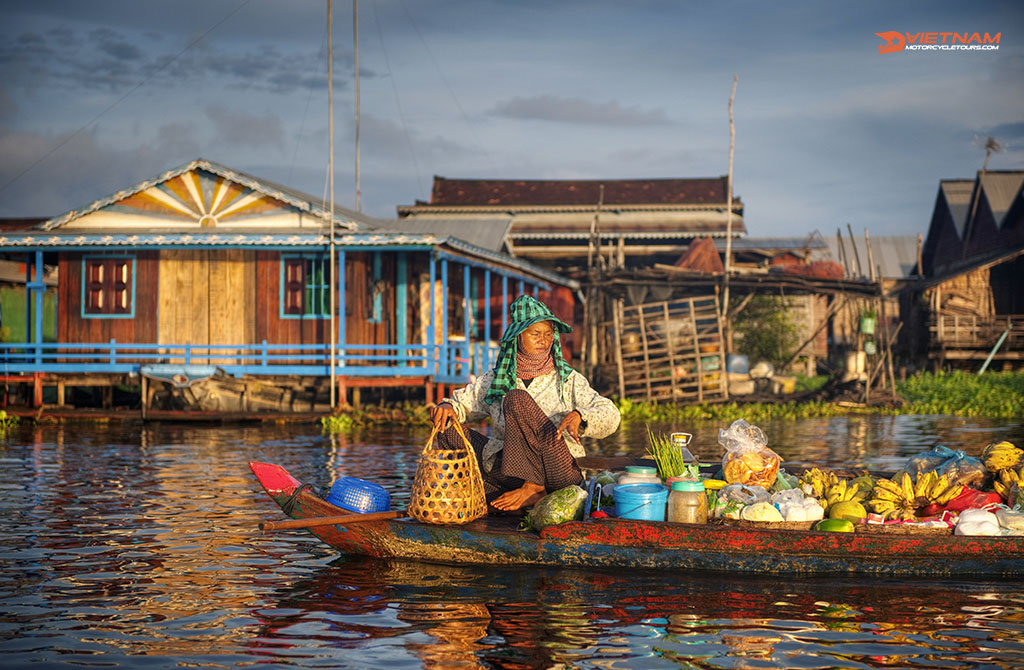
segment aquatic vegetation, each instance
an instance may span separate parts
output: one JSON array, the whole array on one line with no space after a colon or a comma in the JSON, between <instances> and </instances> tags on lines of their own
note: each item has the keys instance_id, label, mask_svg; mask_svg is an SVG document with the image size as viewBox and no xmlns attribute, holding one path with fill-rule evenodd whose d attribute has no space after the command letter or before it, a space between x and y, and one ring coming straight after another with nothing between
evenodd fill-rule
<instances>
[{"instance_id":1,"label":"aquatic vegetation","mask_svg":"<svg viewBox=\"0 0 1024 670\"><path fill-rule=\"evenodd\" d=\"M322 432L329 434L337 434L350 432L354 424L353 418L344 414L337 414L321 417L321 422Z\"/></svg>"},{"instance_id":2,"label":"aquatic vegetation","mask_svg":"<svg viewBox=\"0 0 1024 670\"><path fill-rule=\"evenodd\" d=\"M963 416L987 416L997 418L1015 418L1024 416L1024 372L988 372L982 375L958 371L949 373L923 373L910 378L896 386L907 403L900 412L910 414L941 414Z\"/></svg>"},{"instance_id":3,"label":"aquatic vegetation","mask_svg":"<svg viewBox=\"0 0 1024 670\"><path fill-rule=\"evenodd\" d=\"M9 431L16 427L19 421L19 417L12 415L8 415L5 410L0 410L0 437L6 437Z\"/></svg>"},{"instance_id":4,"label":"aquatic vegetation","mask_svg":"<svg viewBox=\"0 0 1024 670\"><path fill-rule=\"evenodd\" d=\"M927 414L975 417L1012 418L1024 416L1024 372L997 372L981 375L959 372L946 373L922 373L897 384L897 390L906 402L900 407L870 407L841 405L823 401L763 403L731 403L679 405L621 399L617 404L625 421L676 421L710 420L728 423L741 417L753 422L773 419L792 419L823 418L856 414Z\"/></svg>"}]
</instances>

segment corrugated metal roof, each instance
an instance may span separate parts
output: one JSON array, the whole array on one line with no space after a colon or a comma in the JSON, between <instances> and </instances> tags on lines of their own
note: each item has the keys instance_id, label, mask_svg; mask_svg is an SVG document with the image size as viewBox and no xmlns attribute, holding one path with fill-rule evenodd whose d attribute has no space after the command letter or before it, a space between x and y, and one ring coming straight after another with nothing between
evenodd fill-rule
<instances>
[{"instance_id":1,"label":"corrugated metal roof","mask_svg":"<svg viewBox=\"0 0 1024 670\"><path fill-rule=\"evenodd\" d=\"M705 178L625 179L553 180L451 179L434 176L430 205L480 206L581 205L596 205L600 198L605 206L632 204L670 204L725 203L726 196L727 177ZM734 198L734 205L741 207L740 198Z\"/></svg>"},{"instance_id":2,"label":"corrugated metal roof","mask_svg":"<svg viewBox=\"0 0 1024 670\"><path fill-rule=\"evenodd\" d=\"M962 239L968 215L974 184L974 180L941 180L940 185L958 235Z\"/></svg>"},{"instance_id":3,"label":"corrugated metal roof","mask_svg":"<svg viewBox=\"0 0 1024 670\"><path fill-rule=\"evenodd\" d=\"M826 243L818 236L812 237L783 237L761 238L750 237L734 239L731 246L732 250L778 250L827 249ZM724 251L726 247L726 239L715 240L716 248L720 251Z\"/></svg>"},{"instance_id":4,"label":"corrugated metal roof","mask_svg":"<svg viewBox=\"0 0 1024 670\"><path fill-rule=\"evenodd\" d=\"M870 236L871 258L875 266L880 268L882 278L905 278L913 275L917 262L917 236ZM843 250L848 265L856 276L857 263L855 259L859 258L863 276L867 277L871 275L868 264L868 248L863 238L855 238L851 241L847 236L842 237ZM835 262L841 262L838 241L834 238L824 238ZM857 247L855 253L853 244Z\"/></svg>"},{"instance_id":5,"label":"corrugated metal roof","mask_svg":"<svg viewBox=\"0 0 1024 670\"><path fill-rule=\"evenodd\" d=\"M997 227L1002 227L1007 213L1016 197L1021 193L1021 187L1024 182L1024 172L1019 171L987 172L979 176L987 200L993 213L993 217Z\"/></svg>"},{"instance_id":6,"label":"corrugated metal roof","mask_svg":"<svg viewBox=\"0 0 1024 670\"><path fill-rule=\"evenodd\" d=\"M460 239L479 248L495 252L505 252L505 242L512 219L508 215L497 217L467 217L463 218L453 217L412 217L381 221L379 230L421 234L429 233L440 236Z\"/></svg>"}]
</instances>

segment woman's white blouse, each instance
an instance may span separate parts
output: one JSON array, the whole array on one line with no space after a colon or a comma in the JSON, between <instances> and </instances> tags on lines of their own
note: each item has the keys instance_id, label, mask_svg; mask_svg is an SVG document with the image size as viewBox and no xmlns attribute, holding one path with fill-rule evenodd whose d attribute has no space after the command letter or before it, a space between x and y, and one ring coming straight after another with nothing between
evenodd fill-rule
<instances>
[{"instance_id":1,"label":"woman's white blouse","mask_svg":"<svg viewBox=\"0 0 1024 670\"><path fill-rule=\"evenodd\" d=\"M573 369L559 396L556 371L534 378L528 387L520 379L516 378L516 388L526 390L553 424L557 427L568 412L575 410L581 414L584 423L579 428L580 437L602 438L615 433L620 423L620 412L613 402L594 391L585 377ZM502 403L498 400L489 406L484 400L494 378L495 371L491 370L442 401L452 404L460 422L477 421L487 417L491 419L491 429L488 443L484 446L482 462L485 470L490 472L498 453L503 447L505 425ZM581 457L586 453L582 445L566 432L562 434L573 457Z\"/></svg>"}]
</instances>

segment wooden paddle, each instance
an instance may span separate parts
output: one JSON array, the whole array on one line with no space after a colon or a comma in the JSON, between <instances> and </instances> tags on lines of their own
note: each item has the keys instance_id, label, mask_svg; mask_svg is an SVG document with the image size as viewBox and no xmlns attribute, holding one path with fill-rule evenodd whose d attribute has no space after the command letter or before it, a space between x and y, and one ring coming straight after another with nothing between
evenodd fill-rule
<instances>
[{"instance_id":1,"label":"wooden paddle","mask_svg":"<svg viewBox=\"0 0 1024 670\"><path fill-rule=\"evenodd\" d=\"M263 521L258 524L259 529L264 531L303 528L307 528L324 525L342 525L350 523L355 523L393 519L406 516L405 512L395 511L382 512L306 518L281 521Z\"/></svg>"}]
</instances>

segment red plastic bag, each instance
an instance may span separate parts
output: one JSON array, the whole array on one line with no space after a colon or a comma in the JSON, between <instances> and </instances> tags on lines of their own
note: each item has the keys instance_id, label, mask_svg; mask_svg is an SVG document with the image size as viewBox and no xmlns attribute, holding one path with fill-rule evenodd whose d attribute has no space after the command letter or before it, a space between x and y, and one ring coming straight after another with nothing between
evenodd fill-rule
<instances>
[{"instance_id":1,"label":"red plastic bag","mask_svg":"<svg viewBox=\"0 0 1024 670\"><path fill-rule=\"evenodd\" d=\"M974 489L965 487L962 493L945 505L944 509L949 511L960 512L969 509L980 509L992 504L999 504L1003 503L1002 497L998 494L994 492L984 492Z\"/></svg>"}]
</instances>

